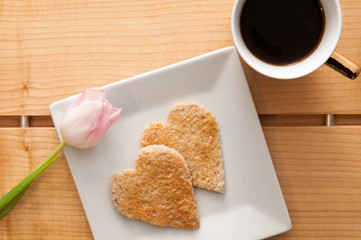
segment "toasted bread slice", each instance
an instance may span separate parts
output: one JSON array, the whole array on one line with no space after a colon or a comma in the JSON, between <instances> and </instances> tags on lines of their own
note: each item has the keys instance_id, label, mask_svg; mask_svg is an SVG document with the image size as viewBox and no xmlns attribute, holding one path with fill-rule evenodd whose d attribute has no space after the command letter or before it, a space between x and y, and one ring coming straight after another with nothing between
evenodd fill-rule
<instances>
[{"instance_id":1,"label":"toasted bread slice","mask_svg":"<svg viewBox=\"0 0 361 240\"><path fill-rule=\"evenodd\" d=\"M188 164L190 170L193 186L194 186L223 193L225 189L224 176L224 170L221 150L218 124L211 111L202 105L194 102L182 101L173 107L170 111L167 122L163 123L153 123L144 129L141 139L141 147L156 144L161 144L173 148L183 155Z\"/></svg>"},{"instance_id":2,"label":"toasted bread slice","mask_svg":"<svg viewBox=\"0 0 361 240\"><path fill-rule=\"evenodd\" d=\"M176 227L174 228L196 229L200 226L196 205L196 200L191 182L190 173L187 164L182 155L175 150L165 146L159 145L153 145L141 149L137 155L135 169L128 169L122 170L112 176L110 190L113 202L118 211L129 218L133 218L147 222L155 225Z\"/></svg>"}]
</instances>

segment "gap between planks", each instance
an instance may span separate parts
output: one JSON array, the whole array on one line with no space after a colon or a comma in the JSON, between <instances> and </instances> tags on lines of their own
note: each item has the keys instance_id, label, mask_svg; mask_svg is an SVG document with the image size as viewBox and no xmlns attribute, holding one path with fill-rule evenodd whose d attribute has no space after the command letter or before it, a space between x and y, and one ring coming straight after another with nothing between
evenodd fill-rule
<instances>
[{"instance_id":1,"label":"gap between planks","mask_svg":"<svg viewBox=\"0 0 361 240\"><path fill-rule=\"evenodd\" d=\"M323 126L327 127L338 126L361 126L361 114L260 114L259 117L262 126L265 127L269 126L286 127L293 127L316 126ZM0 128L35 127L55 127L50 116L0 116Z\"/></svg>"},{"instance_id":2,"label":"gap between planks","mask_svg":"<svg viewBox=\"0 0 361 240\"><path fill-rule=\"evenodd\" d=\"M266 114L264 115L259 115L260 121L263 126L272 126L287 127L291 127L320 126L330 127L335 126L361 126L361 114L289 114L291 115L283 114Z\"/></svg>"}]
</instances>

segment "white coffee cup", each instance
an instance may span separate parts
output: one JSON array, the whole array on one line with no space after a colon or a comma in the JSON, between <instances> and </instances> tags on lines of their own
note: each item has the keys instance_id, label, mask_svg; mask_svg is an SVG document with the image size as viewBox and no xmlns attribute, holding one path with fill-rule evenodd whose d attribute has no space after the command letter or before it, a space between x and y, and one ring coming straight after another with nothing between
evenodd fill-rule
<instances>
[{"instance_id":1,"label":"white coffee cup","mask_svg":"<svg viewBox=\"0 0 361 240\"><path fill-rule=\"evenodd\" d=\"M241 35L240 24L240 18L243 6L246 0L236 0L233 7L231 22L231 27L233 39L236 47L240 55L247 64L257 71L269 77L281 79L292 79L302 77L314 71L324 64L326 64L348 77L352 79L356 78L360 71L360 67L349 60L340 54L334 51L339 40L342 26L342 13L339 0L320 0L321 3L324 9L325 23L323 36L317 48L307 57L295 63L287 65L273 65L259 59L251 53L245 44Z\"/></svg>"}]
</instances>

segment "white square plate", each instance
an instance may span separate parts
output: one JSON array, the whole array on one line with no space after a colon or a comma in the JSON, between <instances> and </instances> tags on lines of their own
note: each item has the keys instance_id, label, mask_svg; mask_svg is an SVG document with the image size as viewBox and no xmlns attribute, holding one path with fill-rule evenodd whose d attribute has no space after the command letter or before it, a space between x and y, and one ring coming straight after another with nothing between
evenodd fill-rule
<instances>
[{"instance_id":1,"label":"white square plate","mask_svg":"<svg viewBox=\"0 0 361 240\"><path fill-rule=\"evenodd\" d=\"M124 108L121 117L98 145L89 149L77 149L66 145L65 154L95 239L99 240L130 239L180 239L184 240L193 239L261 239L287 231L291 228L291 222L276 175L257 114L237 52L234 47L228 47L204 55L105 86L107 97L114 106ZM109 186L111 176L122 168L134 168L136 155L140 147L140 138L142 130L149 124L155 121L166 121L169 110L180 99L200 102L212 111L219 124L225 171L226 193L221 194L200 189L195 189L201 226L199 230L186 230L155 226L136 220L127 219L115 209L110 197ZM77 97L73 96L52 104L50 110L56 129L59 130L59 125L66 107Z\"/></svg>"}]
</instances>

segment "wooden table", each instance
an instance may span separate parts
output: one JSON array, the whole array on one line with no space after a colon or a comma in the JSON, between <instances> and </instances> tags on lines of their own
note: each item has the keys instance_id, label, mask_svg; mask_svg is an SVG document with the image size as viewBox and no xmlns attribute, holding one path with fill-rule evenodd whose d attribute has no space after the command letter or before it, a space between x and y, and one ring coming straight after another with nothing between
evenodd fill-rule
<instances>
[{"instance_id":1,"label":"wooden table","mask_svg":"<svg viewBox=\"0 0 361 240\"><path fill-rule=\"evenodd\" d=\"M35 167L59 143L49 115L48 107L50 103L82 91L89 87L100 86L227 46L233 45L230 28L230 19L233 0L210 1L206 0L139 0L133 1L117 0L62 0L56 1L42 0L0 0L0 196L2 196ZM287 205L293 222L293 230L271 239L361 239L361 79L350 81L325 66L308 76L290 81L270 79L257 73L244 64L245 70ZM0 239L92 239L92 235L65 158L60 158L34 182L16 207L0 221ZM343 15L343 30L337 49L353 61L361 64L361 0L341 0ZM20 128L20 116L28 116L29 128ZM334 119L334 126L326 126L327 118Z\"/></svg>"}]
</instances>

